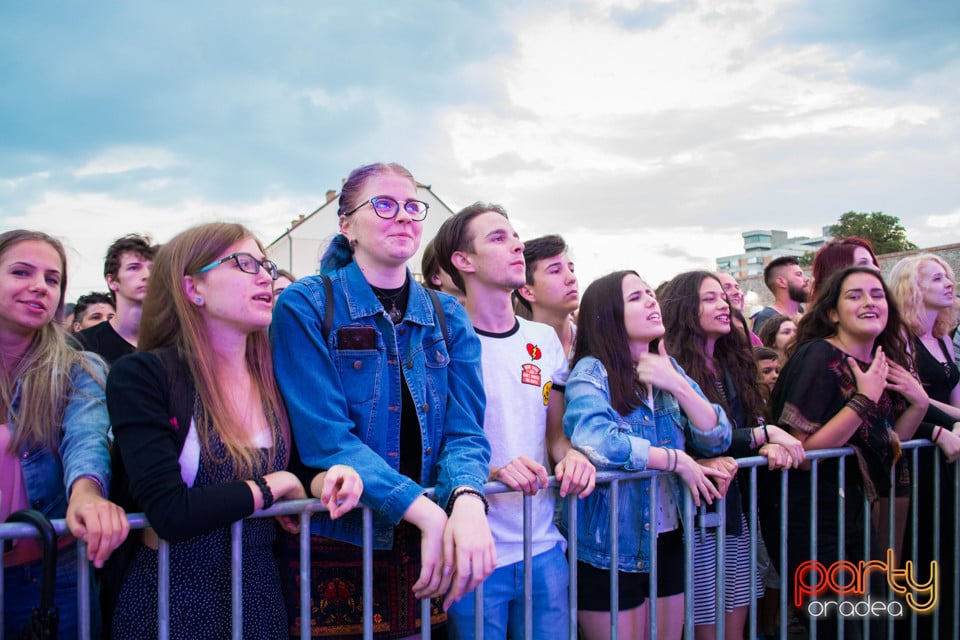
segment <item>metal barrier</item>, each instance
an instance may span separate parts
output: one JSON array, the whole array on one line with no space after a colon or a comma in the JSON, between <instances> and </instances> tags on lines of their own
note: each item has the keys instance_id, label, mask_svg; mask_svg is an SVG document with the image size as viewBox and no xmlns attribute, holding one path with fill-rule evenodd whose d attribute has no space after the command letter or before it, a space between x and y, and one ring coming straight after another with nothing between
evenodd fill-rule
<instances>
[{"instance_id":1,"label":"metal barrier","mask_svg":"<svg viewBox=\"0 0 960 640\"><path fill-rule=\"evenodd\" d=\"M282 502L250 517L255 518L300 514L300 638L310 639L310 601L309 522L311 514L325 510L317 499ZM749 638L757 637L757 594L753 577L757 575L757 542L758 522L757 469L768 464L765 457L738 459L741 474L749 476L748 525L752 533L750 541L750 605L748 621ZM373 590L372 511L363 507L363 638L373 638ZM642 472L602 472L597 474L597 485L608 484L611 495L610 534L611 559L619 556L618 495L621 483L642 478L658 478L663 472L646 471ZM844 476L846 458L854 452L849 447L809 452L811 489L817 486L821 460L839 458L840 495L836 517L841 550L846 539ZM568 557L570 576L568 638L577 639L577 498L568 496ZM242 520L231 525L232 597L233 638L242 638ZM169 566L169 544L161 539L158 549L158 638L166 640L170 633ZM531 496L523 497L524 538L524 627L527 638L532 635L532 585ZM787 559L787 508L780 510L781 541L779 545L780 603L781 619L778 638L787 640L790 582ZM85 557L85 545L78 541L78 617L82 640L90 639L89 563ZM960 547L960 508L952 504L953 532L953 573L941 576L940 585L949 583L954 596L960 592L960 572L956 571ZM695 507L688 491L686 495L682 523L684 531L695 533L715 525L717 531L725 531L725 518L722 500L717 509L717 522L694 528ZM657 637L657 562L650 562L650 637ZM684 535L685 593L693 595L693 535ZM26 524L0 524L0 540L35 537L37 532ZM810 561L817 561L817 525L819 517L831 517L820 513L814 500L811 505ZM725 535L716 535L717 585L723 585ZM650 483L650 531L657 531L657 480ZM483 638L483 597L481 584L476 593L476 638ZM940 455L934 458L933 487L933 504L941 502ZM684 637L693 639L693 597L686 597ZM903 442L903 449L911 455L914 470L918 464L918 449L932 444L926 440ZM723 613L725 609L723 591L720 587L716 603L718 639L724 637ZM422 638L430 638L430 602L424 599L421 606ZM940 560L940 510L933 513L934 559ZM912 509L912 566L917 568L917 509ZM950 608L953 637L960 637L956 597L952 602L940 604ZM887 540L894 540L896 520L893 500L889 500ZM4 598L3 567L0 563L0 640L3 640ZM869 508L864 508L864 544L869 545L872 528ZM780 504L787 505L789 471L781 475ZM128 516L133 530L150 526L142 513ZM611 603L618 603L619 592L616 572L610 572ZM503 484L489 483L485 490L490 494L509 491ZM911 638L917 638L917 612L912 610L910 620ZM618 637L617 615L611 615L611 638ZM921 488L913 481L911 500L916 506ZM657 558L657 535L651 536L651 558ZM65 521L53 521L59 536L66 533ZM956 473L953 496L960 496L960 473ZM887 618L888 635L893 638L894 618ZM933 609L933 625L938 624L942 608ZM813 615L809 632L811 637L816 633L817 618ZM864 637L869 637L871 627L864 618ZM844 630L841 624L837 631L842 639ZM551 477L551 488L558 486Z\"/></svg>"}]
</instances>

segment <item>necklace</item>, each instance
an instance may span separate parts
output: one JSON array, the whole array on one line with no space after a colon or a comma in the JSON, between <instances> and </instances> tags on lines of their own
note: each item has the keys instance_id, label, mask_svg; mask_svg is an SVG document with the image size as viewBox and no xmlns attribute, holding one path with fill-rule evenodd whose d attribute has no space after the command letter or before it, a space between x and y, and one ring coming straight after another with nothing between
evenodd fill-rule
<instances>
[{"instance_id":1,"label":"necklace","mask_svg":"<svg viewBox=\"0 0 960 640\"><path fill-rule=\"evenodd\" d=\"M403 285L397 289L384 289L371 285L371 287L376 296L383 306L393 324L399 324L403 318L405 305L404 298L410 280L405 280Z\"/></svg>"}]
</instances>

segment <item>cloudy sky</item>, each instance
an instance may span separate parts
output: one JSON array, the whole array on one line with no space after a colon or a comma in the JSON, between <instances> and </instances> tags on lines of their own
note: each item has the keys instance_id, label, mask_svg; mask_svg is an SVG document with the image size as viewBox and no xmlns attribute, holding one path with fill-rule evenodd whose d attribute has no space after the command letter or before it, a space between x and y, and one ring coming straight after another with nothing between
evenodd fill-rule
<instances>
[{"instance_id":1,"label":"cloudy sky","mask_svg":"<svg viewBox=\"0 0 960 640\"><path fill-rule=\"evenodd\" d=\"M923 246L960 241L960 4L953 0L573 0L532 1L368 0L364 2L1 2L0 14L0 228L35 227L63 237L71 249L71 295L102 286L102 256L112 238L133 231L150 232L160 242L199 220L238 220L270 242L299 214L311 212L354 166L373 161L400 161L455 209L480 199L504 203L523 237L560 231L572 245L582 280L629 265L654 283L684 269L712 266L715 256L740 252L744 229L777 228L812 236L847 210L880 211L900 217L912 241Z\"/></svg>"}]
</instances>

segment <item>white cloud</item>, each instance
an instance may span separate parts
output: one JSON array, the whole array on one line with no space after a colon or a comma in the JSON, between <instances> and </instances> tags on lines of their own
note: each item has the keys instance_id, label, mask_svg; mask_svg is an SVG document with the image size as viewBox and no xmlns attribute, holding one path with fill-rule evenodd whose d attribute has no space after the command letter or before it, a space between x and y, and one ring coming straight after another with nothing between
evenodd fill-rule
<instances>
[{"instance_id":1,"label":"white cloud","mask_svg":"<svg viewBox=\"0 0 960 640\"><path fill-rule=\"evenodd\" d=\"M271 242L289 223L292 211L306 211L322 200L316 197L294 198L269 198L239 206L196 200L168 206L151 206L132 200L125 200L103 193L46 192L40 201L29 207L23 215L6 217L3 224L11 228L23 227L44 231L61 238L69 250L68 267L68 300L73 300L79 295L91 290L103 290L105 285L102 276L103 258L110 243L116 238L128 233L147 233L157 242L166 241L175 234L195 224L216 221L230 221L244 224L266 243ZM71 230L65 236L63 229Z\"/></svg>"},{"instance_id":2,"label":"white cloud","mask_svg":"<svg viewBox=\"0 0 960 640\"><path fill-rule=\"evenodd\" d=\"M163 148L142 146L125 146L123 147L113 147L102 151L74 172L75 177L84 177L117 174L142 169L153 169L162 170L176 166L179 162L174 153Z\"/></svg>"}]
</instances>

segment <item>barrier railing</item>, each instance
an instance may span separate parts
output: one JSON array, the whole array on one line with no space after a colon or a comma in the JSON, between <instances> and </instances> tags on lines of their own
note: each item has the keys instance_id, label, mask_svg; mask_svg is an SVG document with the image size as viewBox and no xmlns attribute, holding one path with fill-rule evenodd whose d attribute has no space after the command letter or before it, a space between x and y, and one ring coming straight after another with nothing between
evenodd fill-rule
<instances>
[{"instance_id":1,"label":"barrier railing","mask_svg":"<svg viewBox=\"0 0 960 640\"><path fill-rule=\"evenodd\" d=\"M282 502L250 517L257 518L291 515L300 516L300 638L310 639L310 554L309 523L311 515L325 510L317 499ZM721 500L711 521L702 516L695 527L695 507L687 491L682 516L683 530L695 535L684 535L685 638L693 639L693 538L711 528L725 532L725 511ZM756 588L758 536L757 468L767 464L766 457L739 458L739 474L748 474L747 516L750 533L750 603L748 621L749 638L757 637L757 593ZM610 485L610 558L618 558L620 546L618 500L621 483L650 477L650 531L657 532L658 478L663 472L646 471L642 472L598 472L597 485ZM780 640L787 640L792 576L788 575L788 509L788 471L780 475L780 538L778 550L780 583ZM846 448L808 452L811 495L816 495L822 460L838 458L839 501L836 515L841 561L846 538L845 462L854 450ZM361 549L363 572L363 638L373 638L373 574L372 513L363 506L363 544ZM231 581L233 638L242 638L242 520L231 525ZM577 639L577 498L568 496L568 557L570 576L568 638ZM161 539L158 548L158 638L166 640L170 632L170 585L169 544ZM960 534L960 511L954 503L949 511L953 519L953 540L942 541L940 534L941 514L938 508L933 512L933 558L939 562L941 543L952 544L952 574L939 576L941 586L947 579L954 595L960 593L960 572L956 571ZM533 602L532 583L531 496L523 496L524 537L524 626L526 637L532 637ZM85 544L78 542L78 616L81 639L90 639L90 564L85 558ZM939 505L941 493L939 454L933 457L933 487L922 487L914 480L911 490L912 504L917 505L920 490L933 490L933 504ZM657 637L657 562L650 562L650 637ZM0 523L0 540L34 537L38 534L30 525ZM817 561L818 519L832 514L821 514L815 500L811 501L810 560ZM957 598L932 610L934 629L939 622L943 607L947 607L952 621L952 637L960 637ZM722 588L726 567L724 561L725 535L716 535L717 585ZM896 540L897 517L894 498L888 500L886 541ZM918 558L918 509L912 509L911 563L916 569ZM904 451L909 453L914 471L918 466L918 450L932 444L926 440L903 442ZM476 638L483 638L483 593L481 584L476 593ZM720 587L716 601L717 638L723 638L725 601ZM430 602L424 599L421 606L422 638L430 638ZM873 526L870 508L864 508L864 548L868 550ZM4 598L4 570L0 562L0 640L3 640ZM616 572L611 572L610 589L612 604L619 602L619 586ZM128 515L133 530L150 526L143 514ZM910 637L917 638L917 611L910 611ZM485 490L489 494L509 491L503 484L489 483ZM618 637L618 615L611 615L611 638ZM64 520L53 521L58 536L67 532ZM657 558L657 535L651 535L651 558ZM817 616L810 616L809 636L816 635ZM960 496L960 472L954 475L954 496ZM871 627L867 619L862 620L864 637L869 637ZM894 619L889 617L886 624L889 637L893 637ZM844 627L837 616L838 637L843 637ZM558 486L552 477L550 487Z\"/></svg>"}]
</instances>

